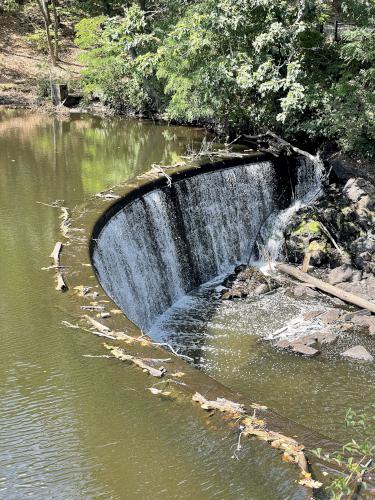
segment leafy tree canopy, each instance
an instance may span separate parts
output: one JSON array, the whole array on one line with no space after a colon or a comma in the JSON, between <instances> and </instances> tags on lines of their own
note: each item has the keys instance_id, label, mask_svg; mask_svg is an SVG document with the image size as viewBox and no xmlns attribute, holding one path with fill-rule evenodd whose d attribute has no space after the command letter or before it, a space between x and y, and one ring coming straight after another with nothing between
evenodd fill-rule
<instances>
[{"instance_id":1,"label":"leafy tree canopy","mask_svg":"<svg viewBox=\"0 0 375 500\"><path fill-rule=\"evenodd\" d=\"M375 155L374 111L375 107L375 0L345 0L340 2L317 0L203 0L199 1L145 0L137 2L110 2L110 16L102 9L100 16L83 18L77 25L77 43L84 51L82 60L86 66L84 73L84 86L87 94L96 94L118 109L158 112L170 119L203 122L222 130L262 131L269 128L290 138L303 137L318 141L327 139L336 141L346 150ZM337 41L320 30L322 26L333 25L336 20L340 21ZM76 0L84 6L86 0ZM99 1L95 4L100 11Z\"/></svg>"}]
</instances>

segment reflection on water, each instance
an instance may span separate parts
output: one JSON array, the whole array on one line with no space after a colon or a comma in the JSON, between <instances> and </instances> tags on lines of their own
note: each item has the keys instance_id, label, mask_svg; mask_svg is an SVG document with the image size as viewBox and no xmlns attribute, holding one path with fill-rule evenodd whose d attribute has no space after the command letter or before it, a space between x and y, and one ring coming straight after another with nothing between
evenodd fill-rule
<instances>
[{"instance_id":1,"label":"reflection on water","mask_svg":"<svg viewBox=\"0 0 375 500\"><path fill-rule=\"evenodd\" d=\"M58 236L58 224L55 210L35 203L63 199L69 208L81 203L91 194L147 170L152 163L175 162L184 151L187 143L201 140L202 131L185 128L160 126L147 122L79 116L63 122L44 115L2 110L0 117L0 313L1 320L0 385L0 497L8 499L80 499L84 498L143 499L219 498L228 499L306 498L305 492L295 484L296 474L294 469L280 461L276 453L260 441L245 442L241 461L231 460L235 435L213 427L214 423L207 425L201 412L187 403L176 404L156 398L145 389L152 382L137 370L112 360L84 357L83 354L103 354L99 340L80 332L59 327L61 320L69 320L70 296L52 291L50 274L40 269L50 263L48 257Z\"/></svg>"}]
</instances>

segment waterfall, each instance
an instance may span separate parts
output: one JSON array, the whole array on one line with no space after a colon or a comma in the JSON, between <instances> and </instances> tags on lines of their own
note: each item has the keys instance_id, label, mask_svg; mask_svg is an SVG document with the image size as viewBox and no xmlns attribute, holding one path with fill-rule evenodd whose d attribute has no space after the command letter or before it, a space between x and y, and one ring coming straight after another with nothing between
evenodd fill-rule
<instances>
[{"instance_id":1,"label":"waterfall","mask_svg":"<svg viewBox=\"0 0 375 500\"><path fill-rule=\"evenodd\" d=\"M196 287L221 274L231 272L234 266L247 261L251 250L268 213L275 213L272 226L274 230L279 212L275 169L271 162L265 161L210 171L173 182L171 187L156 188L126 205L108 220L98 236L92 254L93 263L102 287L132 321L145 331L149 330L154 321L175 302ZM296 192L308 194L312 188L311 168L301 163Z\"/></svg>"},{"instance_id":2,"label":"waterfall","mask_svg":"<svg viewBox=\"0 0 375 500\"><path fill-rule=\"evenodd\" d=\"M320 168L309 160L305 158L299 158L297 161L297 180L294 192L294 199L290 206L283 210L274 212L263 228L262 235L266 242L265 247L265 252L268 256L269 262L273 263L278 261L282 255L283 235L283 231L298 210L316 200L322 194L322 172Z\"/></svg>"}]
</instances>

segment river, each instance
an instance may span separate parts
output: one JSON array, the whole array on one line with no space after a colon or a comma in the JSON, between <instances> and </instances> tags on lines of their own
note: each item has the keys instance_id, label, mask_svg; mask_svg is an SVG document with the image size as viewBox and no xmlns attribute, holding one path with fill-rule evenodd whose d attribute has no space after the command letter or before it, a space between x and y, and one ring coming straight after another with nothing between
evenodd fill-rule
<instances>
[{"instance_id":1,"label":"river","mask_svg":"<svg viewBox=\"0 0 375 500\"><path fill-rule=\"evenodd\" d=\"M85 115L76 115L64 120L26 111L2 110L0 114L0 257L1 280L0 299L1 334L0 369L0 497L6 499L80 499L84 498L127 499L265 499L306 498L306 491L296 484L297 471L289 465L282 463L276 453L261 442L249 440L243 446L239 461L232 458L236 437L233 432L210 421L199 409L158 399L145 390L143 376L138 370L105 358L85 357L103 353L99 339L84 333L61 327L61 321L69 318L70 296L53 291L50 273L40 268L50 265L49 255L58 236L57 211L36 202L49 203L59 198L70 208L82 204L96 192L133 177L149 169L152 163L174 163L185 153L187 144L200 143L203 134L201 130L117 118L107 119Z\"/></svg>"}]
</instances>

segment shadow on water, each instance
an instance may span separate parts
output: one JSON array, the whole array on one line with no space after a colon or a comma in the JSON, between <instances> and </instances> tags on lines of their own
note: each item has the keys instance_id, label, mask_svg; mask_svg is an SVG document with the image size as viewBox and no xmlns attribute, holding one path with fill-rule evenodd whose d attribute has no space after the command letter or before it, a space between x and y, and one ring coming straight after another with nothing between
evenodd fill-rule
<instances>
[{"instance_id":1,"label":"shadow on water","mask_svg":"<svg viewBox=\"0 0 375 500\"><path fill-rule=\"evenodd\" d=\"M160 341L169 342L182 353L191 356L198 367L225 385L273 408L283 415L341 442L351 439L351 431L344 426L346 409L362 410L368 401L372 401L374 397L375 370L373 364L347 361L341 358L341 352L356 344L362 344L375 355L375 350L371 337L356 331L339 333L338 340L331 345L321 347L321 356L309 359L275 349L266 338L271 334L297 318L302 320L299 335L304 335L310 327L308 321L304 327L303 316L305 312L335 307L334 302L324 295L319 298L295 298L283 289L262 297L228 301L221 301L214 288L221 282L217 280L198 288L175 304L154 323L150 334ZM320 329L326 329L323 324Z\"/></svg>"}]
</instances>

